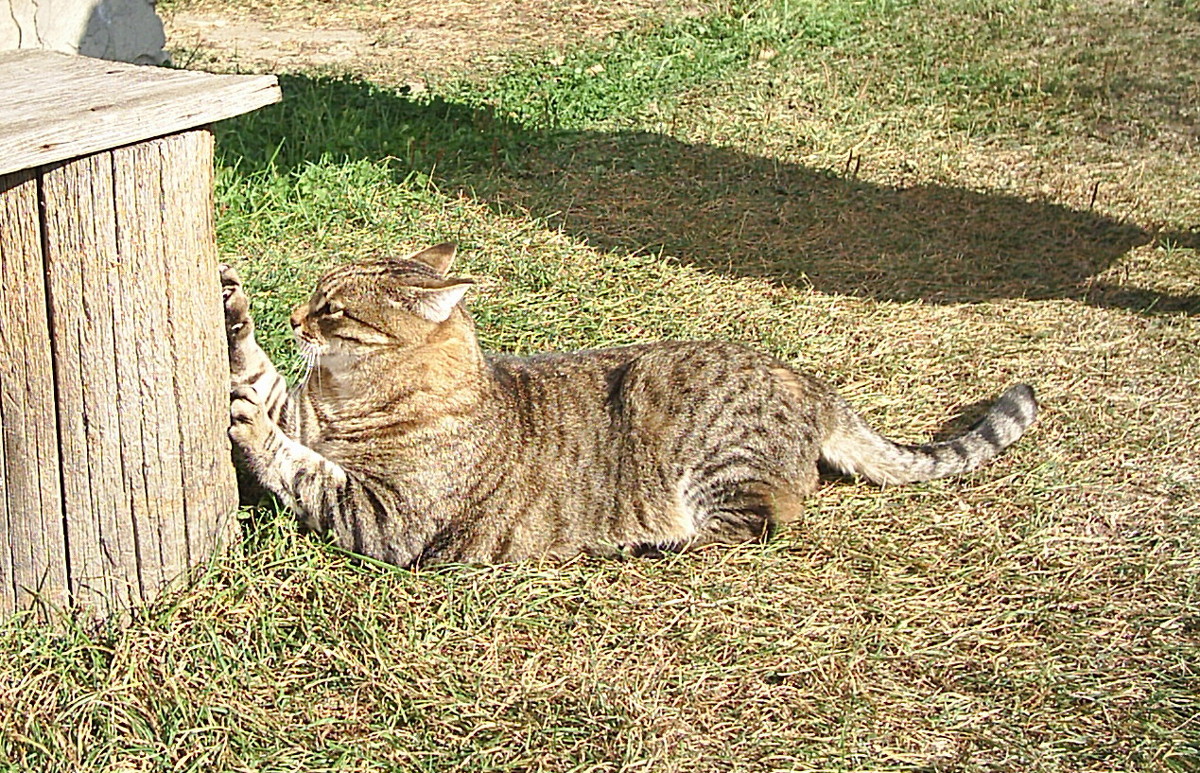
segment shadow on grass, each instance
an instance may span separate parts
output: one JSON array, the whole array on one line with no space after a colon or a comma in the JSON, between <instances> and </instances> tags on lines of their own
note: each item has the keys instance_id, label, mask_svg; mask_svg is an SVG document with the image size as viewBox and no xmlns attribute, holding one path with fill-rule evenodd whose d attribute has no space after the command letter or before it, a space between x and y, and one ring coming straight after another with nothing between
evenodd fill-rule
<instances>
[{"instance_id":1,"label":"shadow on grass","mask_svg":"<svg viewBox=\"0 0 1200 773\"><path fill-rule=\"evenodd\" d=\"M1091 212L1004 195L936 185L889 187L710 145L692 145L653 133L533 130L499 119L488 111L435 100L420 100L358 81L290 76L282 78L284 103L221 125L218 147L224 163L248 174L270 168L287 172L320 158L393 159L398 176L414 170L429 173L442 189L466 188L499 209L524 209L603 249L662 251L673 260L714 271L771 278L782 283L810 285L822 292L898 301L977 302L1000 298L1077 298L1093 304L1156 312L1200 312L1200 297L1166 295L1103 285L1094 278L1131 249L1157 237L1144 229ZM1195 246L1195 233L1172 237L1183 246Z\"/></svg>"}]
</instances>

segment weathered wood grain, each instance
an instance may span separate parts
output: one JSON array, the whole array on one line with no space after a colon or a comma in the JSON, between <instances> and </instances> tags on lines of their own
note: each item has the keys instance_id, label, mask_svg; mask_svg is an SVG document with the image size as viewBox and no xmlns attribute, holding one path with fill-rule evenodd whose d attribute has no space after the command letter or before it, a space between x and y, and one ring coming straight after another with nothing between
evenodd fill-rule
<instances>
[{"instance_id":1,"label":"weathered wood grain","mask_svg":"<svg viewBox=\"0 0 1200 773\"><path fill-rule=\"evenodd\" d=\"M106 616L149 601L236 536L236 486L228 439L228 374L212 212L213 140L207 124L278 100L275 78L220 76L145 68L36 51L0 52L0 73L7 85L0 97L0 419L0 614L26 608L73 605L89 617Z\"/></svg>"},{"instance_id":2,"label":"weathered wood grain","mask_svg":"<svg viewBox=\"0 0 1200 773\"><path fill-rule=\"evenodd\" d=\"M91 616L106 616L152 599L235 535L236 486L226 433L228 418L228 373L212 217L212 136L206 128L164 137L42 169L42 228L57 390L63 500L73 603Z\"/></svg>"},{"instance_id":3,"label":"weathered wood grain","mask_svg":"<svg viewBox=\"0 0 1200 773\"><path fill-rule=\"evenodd\" d=\"M39 50L0 52L0 138L0 174L40 166L194 128L250 111L281 99L276 76L220 75L131 65Z\"/></svg>"},{"instance_id":4,"label":"weathered wood grain","mask_svg":"<svg viewBox=\"0 0 1200 773\"><path fill-rule=\"evenodd\" d=\"M160 212L167 203L161 180L159 139L112 151L121 281L117 331L118 348L123 351L124 375L119 378L126 451L130 454L125 468L133 473L129 483L142 489L136 500L135 516L138 539L140 576L145 597L154 597L186 568L186 545L181 522L184 514L180 446L173 366L166 307L167 280L164 262Z\"/></svg>"},{"instance_id":5,"label":"weathered wood grain","mask_svg":"<svg viewBox=\"0 0 1200 773\"><path fill-rule=\"evenodd\" d=\"M66 539L64 533L55 404L55 389L38 216L37 180L31 173L0 175L0 305L0 528L0 610L9 611L40 605L63 606L68 594Z\"/></svg>"},{"instance_id":6,"label":"weathered wood grain","mask_svg":"<svg viewBox=\"0 0 1200 773\"><path fill-rule=\"evenodd\" d=\"M184 523L190 565L200 563L236 536L236 487L227 432L228 416L228 366L213 220L213 136L207 129L178 134L161 141L163 186L169 205L162 210L163 255L168 258L167 315L177 374L187 374L188 380L177 379L175 394L182 441L182 467L185 514Z\"/></svg>"},{"instance_id":7,"label":"weathered wood grain","mask_svg":"<svg viewBox=\"0 0 1200 773\"><path fill-rule=\"evenodd\" d=\"M100 153L44 170L43 181L46 279L53 323L59 421L59 442L64 471L62 481L70 554L70 580L74 603L99 617L142 600L138 579L134 528L127 504L130 498L122 464L118 390L114 360L124 354L115 347L113 298L120 290L116 259L116 219L112 197L113 175L111 154Z\"/></svg>"}]
</instances>

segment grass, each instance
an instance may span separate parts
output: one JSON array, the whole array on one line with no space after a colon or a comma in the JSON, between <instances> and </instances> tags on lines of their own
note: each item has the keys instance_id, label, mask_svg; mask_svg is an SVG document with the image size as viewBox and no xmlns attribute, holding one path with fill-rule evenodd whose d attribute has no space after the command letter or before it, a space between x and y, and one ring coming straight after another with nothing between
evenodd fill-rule
<instances>
[{"instance_id":1,"label":"grass","mask_svg":"<svg viewBox=\"0 0 1200 773\"><path fill-rule=\"evenodd\" d=\"M769 544L653 561L466 567L410 572L362 562L295 531L289 515L266 508L247 514L243 544L215 558L193 584L146 608L126 627L48 629L20 617L0 629L0 768L16 771L392 771L425 770L1190 771L1200 769L1200 482L1194 448L1200 416L1197 244L1200 186L1196 72L1200 21L1187 3L1152 2L1143 8L1024 0L929 0L907 4L712 4L709 16L645 25L581 47L507 59L498 78L466 74L415 94L346 75L302 70L283 79L286 103L219 126L218 232L222 256L244 271L270 350L295 368L283 321L322 270L337 262L451 239L462 245L461 270L485 280L471 303L486 346L522 352L701 336L746 341L827 375L873 423L900 439L922 438L971 419L973 406L1018 379L1037 385L1045 409L1032 433L996 463L965 478L883 490L844 481L823 485L804 516ZM661 81L636 74L666 58Z\"/></svg>"},{"instance_id":2,"label":"grass","mask_svg":"<svg viewBox=\"0 0 1200 773\"><path fill-rule=\"evenodd\" d=\"M733 70L745 68L815 46L827 46L852 34L864 15L889 12L902 4L890 0L830 4L797 0L779 3L745 2L724 2L721 13L685 18L664 24L650 34L637 29L615 34L601 44L525 58L487 81L477 78L452 81L438 90L450 100L473 106L485 106L501 117L531 128L579 129L639 124L628 119L647 106L700 83L712 81Z\"/></svg>"}]
</instances>

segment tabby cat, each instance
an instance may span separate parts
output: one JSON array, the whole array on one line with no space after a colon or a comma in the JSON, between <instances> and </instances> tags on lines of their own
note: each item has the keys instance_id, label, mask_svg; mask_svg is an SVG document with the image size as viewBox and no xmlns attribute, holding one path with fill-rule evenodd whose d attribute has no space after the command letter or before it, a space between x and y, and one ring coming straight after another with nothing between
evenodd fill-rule
<instances>
[{"instance_id":1,"label":"tabby cat","mask_svg":"<svg viewBox=\"0 0 1200 773\"><path fill-rule=\"evenodd\" d=\"M221 267L232 385L230 435L255 478L296 512L308 528L331 535L345 549L403 566L440 562L486 562L684 549L764 538L775 524L793 518L818 481L818 464L883 485L933 479L971 470L1018 439L1034 420L1037 408L1032 389L1022 384L1008 389L973 428L951 440L918 446L899 445L877 434L824 382L766 355L726 342L674 342L524 357L486 353L478 346L471 317L460 302L473 281L447 274L456 248L445 243L403 258L337 267L322 278L310 299L294 311L290 323L310 366L308 378L293 395L254 338L248 299L234 270Z\"/></svg>"}]
</instances>

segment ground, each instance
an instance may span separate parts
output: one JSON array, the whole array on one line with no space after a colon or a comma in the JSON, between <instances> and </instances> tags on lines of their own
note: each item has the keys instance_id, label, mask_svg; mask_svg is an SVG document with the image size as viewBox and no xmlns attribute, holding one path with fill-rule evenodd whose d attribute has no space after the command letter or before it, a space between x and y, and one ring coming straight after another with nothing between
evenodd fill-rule
<instances>
[{"instance_id":1,"label":"ground","mask_svg":"<svg viewBox=\"0 0 1200 773\"><path fill-rule=\"evenodd\" d=\"M277 72L298 69L324 68L352 72L394 85L421 84L427 78L472 70L483 71L505 54L573 45L652 19L698 12L700 4L674 0L618 0L601 3L572 0L497 0L445 2L362 0L317 3L256 1L227 3L202 0L169 4L163 13L169 44L181 64L208 63L222 69Z\"/></svg>"}]
</instances>

